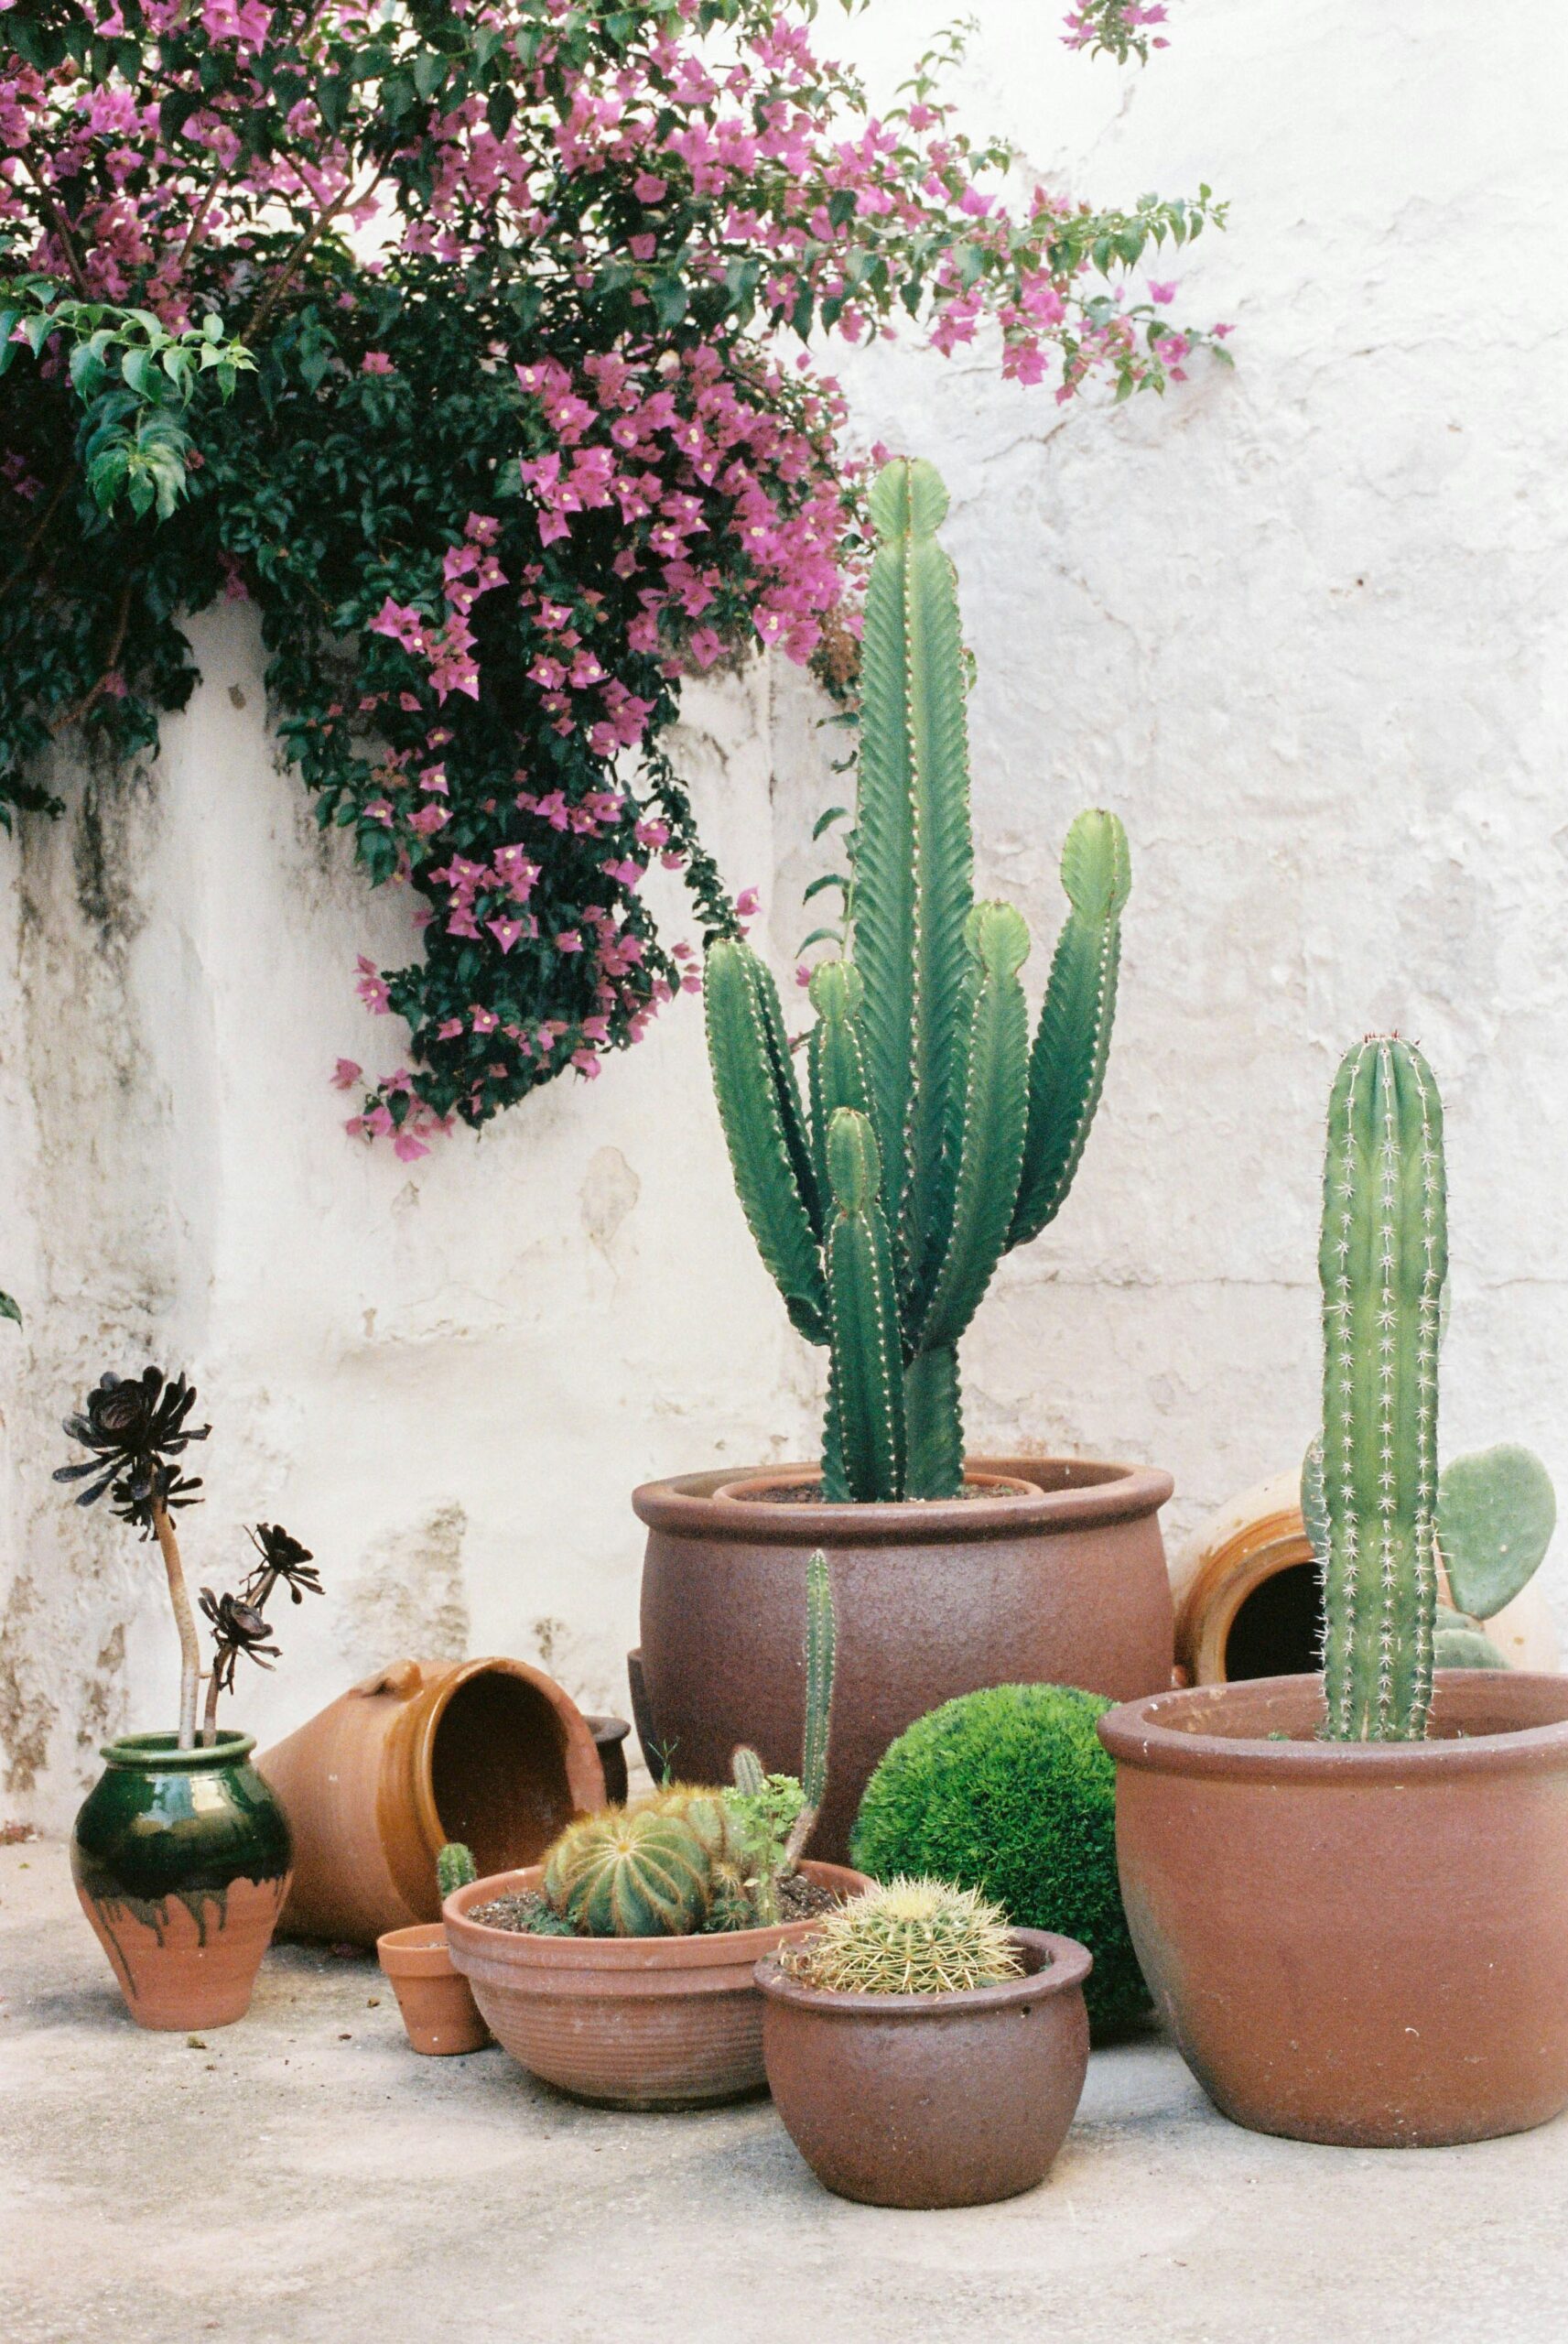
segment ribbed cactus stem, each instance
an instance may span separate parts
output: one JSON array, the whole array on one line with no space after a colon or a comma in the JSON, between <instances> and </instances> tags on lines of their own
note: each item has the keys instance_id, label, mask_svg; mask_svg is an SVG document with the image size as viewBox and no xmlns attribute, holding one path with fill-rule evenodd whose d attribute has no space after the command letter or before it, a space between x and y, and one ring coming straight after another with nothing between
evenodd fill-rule
<instances>
[{"instance_id":1,"label":"ribbed cactus stem","mask_svg":"<svg viewBox=\"0 0 1568 2344\"><path fill-rule=\"evenodd\" d=\"M1325 1525L1325 1674L1328 1735L1342 1740L1415 1740L1424 1733L1431 1702L1437 1584L1436 1548L1439 1302L1446 1272L1445 1191L1441 1104L1432 1072L1417 1048L1395 1036L1376 1036L1346 1053L1331 1094L1320 1253L1324 1336L1322 1492Z\"/></svg>"}]
</instances>

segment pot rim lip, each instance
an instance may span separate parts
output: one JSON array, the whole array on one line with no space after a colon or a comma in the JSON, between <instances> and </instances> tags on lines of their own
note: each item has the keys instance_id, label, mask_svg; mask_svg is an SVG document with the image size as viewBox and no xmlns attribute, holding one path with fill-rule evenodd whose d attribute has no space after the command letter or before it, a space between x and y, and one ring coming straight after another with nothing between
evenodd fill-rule
<instances>
[{"instance_id":1,"label":"pot rim lip","mask_svg":"<svg viewBox=\"0 0 1568 2344\"><path fill-rule=\"evenodd\" d=\"M129 1771L154 1772L195 1772L235 1763L246 1757L255 1747L255 1737L234 1730L220 1729L214 1742L181 1751L178 1746L178 1730L124 1735L100 1745L100 1754L109 1766Z\"/></svg>"},{"instance_id":2,"label":"pot rim lip","mask_svg":"<svg viewBox=\"0 0 1568 2344\"><path fill-rule=\"evenodd\" d=\"M1043 1467L1087 1477L1076 1486L967 1500L905 1500L887 1503L783 1503L717 1496L719 1488L749 1481L816 1477L820 1467L795 1463L741 1465L651 1481L633 1492L633 1510L648 1528L710 1539L789 1546L957 1544L1038 1531L1049 1533L1152 1516L1173 1492L1173 1479L1166 1470L1100 1458L1037 1455L966 1458L966 1471L1027 1481Z\"/></svg>"},{"instance_id":3,"label":"pot rim lip","mask_svg":"<svg viewBox=\"0 0 1568 2344\"><path fill-rule=\"evenodd\" d=\"M436 1807L433 1785L434 1757L437 1737L454 1698L472 1681L492 1671L522 1683L542 1698L561 1730L560 1765L568 1794L575 1807L582 1811L594 1793L594 1775L598 1776L597 1796L600 1803L604 1794L602 1764L586 1717L557 1680L535 1665L503 1654L470 1656L456 1662L414 1662L421 1673L419 1684L410 1691L413 1702L434 1690L438 1674L443 1680L417 1719L414 1752L413 1806L430 1864L449 1839Z\"/></svg>"},{"instance_id":4,"label":"pot rim lip","mask_svg":"<svg viewBox=\"0 0 1568 2344\"><path fill-rule=\"evenodd\" d=\"M451 1967L444 1924L438 1920L404 1926L379 1935L374 1944L380 1967L390 1976L400 1970L406 1974L419 1974L425 1964L429 1963L428 1974L441 1974Z\"/></svg>"},{"instance_id":5,"label":"pot rim lip","mask_svg":"<svg viewBox=\"0 0 1568 2344\"><path fill-rule=\"evenodd\" d=\"M1081 1943L1058 1934L1020 1926L1008 1932L1016 1945L1042 1951L1045 1959L1036 1971L974 1989L920 1994L879 1994L814 1987L788 1974L773 1953L762 1957L754 1966L755 1981L768 1999L851 2024L859 2019L915 2023L1030 2005L1082 1987L1093 1968L1092 1956Z\"/></svg>"},{"instance_id":6,"label":"pot rim lip","mask_svg":"<svg viewBox=\"0 0 1568 2344\"><path fill-rule=\"evenodd\" d=\"M730 1968L749 1969L787 1935L801 1935L816 1925L816 1915L741 1930L652 1937L558 1937L503 1929L468 1919L467 1907L498 1894L536 1889L544 1868L538 1864L492 1875L456 1890L441 1908L454 1966L466 1969L465 1959L504 1959L510 1966L553 1970L558 1973L608 1970L638 1977L648 1972ZM820 1883L830 1887L857 1882L845 1894L859 1894L874 1883L850 1867L802 1859L799 1869L809 1875L829 1875Z\"/></svg>"},{"instance_id":7,"label":"pot rim lip","mask_svg":"<svg viewBox=\"0 0 1568 2344\"><path fill-rule=\"evenodd\" d=\"M632 1721L609 1713L582 1712L583 1719L597 1744L603 1743L614 1744L624 1741L632 1731Z\"/></svg>"},{"instance_id":8,"label":"pot rim lip","mask_svg":"<svg viewBox=\"0 0 1568 2344\"><path fill-rule=\"evenodd\" d=\"M1368 1787L1373 1784L1568 1768L1568 1675L1506 1670L1439 1670L1435 1686L1454 1696L1469 1689L1506 1707L1509 1695L1555 1694L1563 1709L1559 1719L1509 1730L1415 1742L1273 1741L1264 1736L1193 1732L1164 1722L1167 1716L1206 1707L1224 1709L1262 1696L1286 1699L1281 1720L1311 1701L1311 1715L1321 1715L1321 1677L1285 1676L1162 1692L1119 1705L1098 1720L1098 1738L1118 1764L1152 1773L1261 1783L1284 1781Z\"/></svg>"}]
</instances>

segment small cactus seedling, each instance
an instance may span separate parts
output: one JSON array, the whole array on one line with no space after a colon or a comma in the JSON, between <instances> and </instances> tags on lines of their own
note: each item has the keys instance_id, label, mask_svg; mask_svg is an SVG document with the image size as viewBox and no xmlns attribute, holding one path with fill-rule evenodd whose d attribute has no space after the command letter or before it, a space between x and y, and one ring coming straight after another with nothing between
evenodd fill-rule
<instances>
[{"instance_id":1,"label":"small cactus seedling","mask_svg":"<svg viewBox=\"0 0 1568 2344\"><path fill-rule=\"evenodd\" d=\"M439 1896L442 1904L460 1888L472 1884L478 1878L477 1865L471 1851L464 1843L449 1842L438 1850L437 1858L437 1873Z\"/></svg>"},{"instance_id":2,"label":"small cactus seedling","mask_svg":"<svg viewBox=\"0 0 1568 2344\"><path fill-rule=\"evenodd\" d=\"M1022 1966L1000 1907L984 1899L978 1890L955 1887L933 1879L900 1876L838 1908L804 1943L784 1952L784 1967L805 1983L833 1991L882 1994L926 1994L968 1991L1021 1975Z\"/></svg>"},{"instance_id":3,"label":"small cactus seedling","mask_svg":"<svg viewBox=\"0 0 1568 2344\"><path fill-rule=\"evenodd\" d=\"M720 938L708 948L705 989L713 1079L738 1191L759 1250L800 1333L829 1351L822 1481L832 1501L951 1497L962 1489L963 1450L957 1350L1003 1253L1035 1237L1055 1217L1075 1176L1104 1082L1115 1004L1121 914L1130 886L1127 839L1113 812L1087 810L1070 827L1061 868L1068 902L1033 1046L1019 971L1031 946L1024 920L1007 904L974 902L963 656L955 570L937 537L948 500L932 465L898 460L882 470L870 501L877 546L868 590L862 647L859 809L849 955L815 970L804 1101L772 974L746 943Z\"/></svg>"},{"instance_id":4,"label":"small cactus seedling","mask_svg":"<svg viewBox=\"0 0 1568 2344\"><path fill-rule=\"evenodd\" d=\"M1320 1255L1324 1337L1324 1427L1303 1472L1303 1510L1324 1583L1326 1736L1343 1740L1418 1740L1427 1732L1434 1667L1506 1665L1478 1627L1526 1585L1546 1551L1556 1514L1546 1469L1528 1451L1507 1446L1455 1460L1439 1479L1437 1461L1439 1367L1447 1264L1446 1193L1441 1098L1422 1053L1396 1036L1371 1036L1345 1055L1330 1099ZM1456 1610L1441 1603L1444 1576Z\"/></svg>"}]
</instances>

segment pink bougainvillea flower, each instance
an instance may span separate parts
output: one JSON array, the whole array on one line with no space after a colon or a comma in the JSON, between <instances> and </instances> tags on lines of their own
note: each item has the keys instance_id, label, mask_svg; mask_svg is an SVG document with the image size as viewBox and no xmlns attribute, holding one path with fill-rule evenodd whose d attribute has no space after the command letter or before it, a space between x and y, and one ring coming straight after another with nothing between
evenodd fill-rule
<instances>
[{"instance_id":1,"label":"pink bougainvillea flower","mask_svg":"<svg viewBox=\"0 0 1568 2344\"><path fill-rule=\"evenodd\" d=\"M345 1057L341 1057L337 1059L335 1070L331 1078L332 1086L341 1090L352 1089L362 1078L362 1069L359 1063Z\"/></svg>"},{"instance_id":2,"label":"pink bougainvillea flower","mask_svg":"<svg viewBox=\"0 0 1568 2344\"><path fill-rule=\"evenodd\" d=\"M367 374L385 375L394 372L394 363L386 353L373 351L365 353L362 360L361 372Z\"/></svg>"}]
</instances>

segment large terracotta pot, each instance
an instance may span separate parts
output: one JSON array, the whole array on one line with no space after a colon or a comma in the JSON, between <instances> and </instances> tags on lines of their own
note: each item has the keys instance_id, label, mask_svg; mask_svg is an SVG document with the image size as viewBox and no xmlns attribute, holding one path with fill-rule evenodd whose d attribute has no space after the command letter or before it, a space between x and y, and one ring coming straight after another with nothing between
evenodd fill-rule
<instances>
[{"instance_id":1,"label":"large terracotta pot","mask_svg":"<svg viewBox=\"0 0 1568 2344\"><path fill-rule=\"evenodd\" d=\"M1175 1612L1175 1656L1182 1681L1197 1685L1314 1671L1321 1649L1322 1609L1316 1565L1301 1513L1299 1464L1243 1492L1218 1511L1171 1566ZM1486 1633L1512 1667L1541 1672L1558 1667L1559 1645L1546 1597L1535 1580L1486 1624Z\"/></svg>"},{"instance_id":2,"label":"large terracotta pot","mask_svg":"<svg viewBox=\"0 0 1568 2344\"><path fill-rule=\"evenodd\" d=\"M773 1958L758 1963L757 1980L764 1998L763 2046L769 2087L791 2138L825 2187L859 2202L914 2209L986 2204L1018 2195L1043 2181L1069 2129L1086 2079L1090 2041L1082 1987L1092 1963L1084 1947L1054 1934L1022 1929L1012 1933L1026 1971L1016 1979L967 1991L903 1995L825 1991L791 1978Z\"/></svg>"},{"instance_id":3,"label":"large terracotta pot","mask_svg":"<svg viewBox=\"0 0 1568 2344\"><path fill-rule=\"evenodd\" d=\"M957 1695L1010 1681L1058 1682L1123 1699L1170 1686L1173 1614L1157 1512L1173 1487L1165 1472L1076 1459L972 1460L970 1474L1013 1478L1022 1492L946 1502L831 1505L725 1493L737 1485L799 1487L817 1480L811 1469L711 1472L644 1485L633 1501L649 1533L643 1577L641 1661L652 1731L680 1777L726 1780L735 1743L752 1742L770 1769L798 1772L802 1746L806 1560L818 1546L828 1554L838 1629L827 1800L812 1844L825 1858L841 1860L867 1779L889 1745L910 1723Z\"/></svg>"},{"instance_id":4,"label":"large terracotta pot","mask_svg":"<svg viewBox=\"0 0 1568 2344\"><path fill-rule=\"evenodd\" d=\"M535 1861L571 1818L605 1803L604 1774L590 1725L555 1680L520 1660L492 1658L455 1662L399 1661L357 1685L256 1762L287 1812L295 1844L295 1872L280 1927L294 1935L370 1945L388 1931L440 1916L435 1856L449 1839L468 1844L482 1873Z\"/></svg>"},{"instance_id":5,"label":"large terracotta pot","mask_svg":"<svg viewBox=\"0 0 1568 2344\"><path fill-rule=\"evenodd\" d=\"M221 2026L243 2017L288 1885L289 1830L278 1802L249 1760L254 1739L226 1731L210 1746L180 1751L176 1733L127 1736L103 1747L106 1768L77 1815L71 1843L71 1870L81 1905L110 1961L130 2014L144 2028L177 2031Z\"/></svg>"},{"instance_id":6,"label":"large terracotta pot","mask_svg":"<svg viewBox=\"0 0 1568 2344\"><path fill-rule=\"evenodd\" d=\"M1568 2106L1568 1677L1494 1671L1440 1672L1430 1740L1414 1743L1341 1743L1316 1739L1323 1713L1321 1679L1299 1676L1170 1693L1108 1712L1098 1730L1117 1763L1117 1839L1122 1892L1134 1944L1158 2007L1198 2079L1223 2113L1253 2129L1314 2141L1367 2146L1431 2145L1490 2137L1538 2126Z\"/></svg>"},{"instance_id":7,"label":"large terracotta pot","mask_svg":"<svg viewBox=\"0 0 1568 2344\"><path fill-rule=\"evenodd\" d=\"M734 2099L762 2088L762 1998L752 1973L758 1959L810 1931L810 1919L754 1929L685 1937L588 1938L534 1936L488 1926L467 1918L470 1908L501 1895L537 1891L543 1869L536 1866L470 1884L453 1893L443 1907L452 1962L469 1979L480 2013L506 2050L533 2074L579 2099L633 2110L694 2107ZM871 1883L846 1867L804 1861L805 1876L842 1895L857 1894Z\"/></svg>"}]
</instances>

